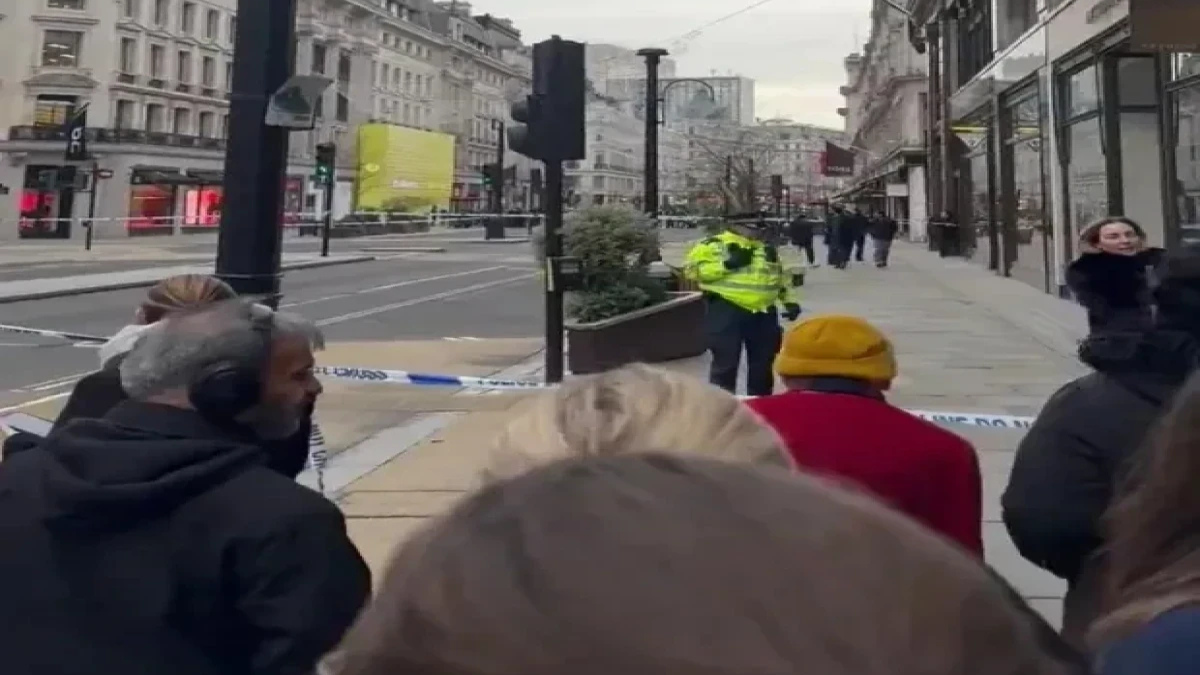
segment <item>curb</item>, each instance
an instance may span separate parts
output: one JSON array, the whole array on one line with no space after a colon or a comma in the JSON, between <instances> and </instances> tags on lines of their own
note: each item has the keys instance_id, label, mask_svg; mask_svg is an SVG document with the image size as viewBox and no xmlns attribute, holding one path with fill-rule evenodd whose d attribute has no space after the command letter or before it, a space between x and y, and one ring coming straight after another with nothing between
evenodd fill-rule
<instances>
[{"instance_id":1,"label":"curb","mask_svg":"<svg viewBox=\"0 0 1200 675\"><path fill-rule=\"evenodd\" d=\"M448 250L443 247L395 247L377 246L368 248L360 248L365 253L444 253Z\"/></svg>"},{"instance_id":2,"label":"curb","mask_svg":"<svg viewBox=\"0 0 1200 675\"><path fill-rule=\"evenodd\" d=\"M152 286L162 278L152 278L133 281L112 282L86 286L42 291L37 291L16 295L0 296L0 305L26 301L49 299L136 288L144 288ZM376 257L368 255L361 255L329 259L308 260L281 264L281 271L303 270L374 261Z\"/></svg>"}]
</instances>

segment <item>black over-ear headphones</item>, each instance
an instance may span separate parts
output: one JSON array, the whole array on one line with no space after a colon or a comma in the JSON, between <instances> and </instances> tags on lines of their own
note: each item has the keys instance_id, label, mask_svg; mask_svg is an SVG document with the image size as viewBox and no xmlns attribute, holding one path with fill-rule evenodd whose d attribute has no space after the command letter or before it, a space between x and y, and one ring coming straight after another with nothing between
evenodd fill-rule
<instances>
[{"instance_id":1,"label":"black over-ear headphones","mask_svg":"<svg viewBox=\"0 0 1200 675\"><path fill-rule=\"evenodd\" d=\"M274 316L274 311L264 305L253 304L248 307L254 334L258 337L253 352L241 359L213 364L204 369L191 385L188 392L190 402L195 410L206 418L218 422L231 422L255 406L259 401L270 354Z\"/></svg>"}]
</instances>

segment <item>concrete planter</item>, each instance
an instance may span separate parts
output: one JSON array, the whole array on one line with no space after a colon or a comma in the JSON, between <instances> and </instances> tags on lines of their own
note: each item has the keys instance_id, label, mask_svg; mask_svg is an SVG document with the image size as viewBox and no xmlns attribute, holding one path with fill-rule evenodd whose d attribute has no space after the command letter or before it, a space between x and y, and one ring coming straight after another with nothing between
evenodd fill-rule
<instances>
[{"instance_id":1,"label":"concrete planter","mask_svg":"<svg viewBox=\"0 0 1200 675\"><path fill-rule=\"evenodd\" d=\"M656 363L697 356L705 352L707 348L704 330L705 305L702 295L696 292L671 293L672 298L663 303L601 321L586 323L568 323L566 327L567 336L569 369L574 374L589 374L607 371L632 363Z\"/></svg>"}]
</instances>

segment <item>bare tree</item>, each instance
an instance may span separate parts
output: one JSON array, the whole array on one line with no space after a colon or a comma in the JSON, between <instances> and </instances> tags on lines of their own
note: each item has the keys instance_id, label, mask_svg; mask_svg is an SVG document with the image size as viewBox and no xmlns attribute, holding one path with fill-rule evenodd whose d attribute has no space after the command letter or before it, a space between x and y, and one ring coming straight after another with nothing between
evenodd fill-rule
<instances>
[{"instance_id":1,"label":"bare tree","mask_svg":"<svg viewBox=\"0 0 1200 675\"><path fill-rule=\"evenodd\" d=\"M716 136L716 129L713 135L692 134L688 140L705 155L700 161L700 169L702 184L721 195L732 212L757 210L758 196L768 184L769 177L773 171L778 149L776 145L765 141L751 130L741 129L727 137Z\"/></svg>"}]
</instances>

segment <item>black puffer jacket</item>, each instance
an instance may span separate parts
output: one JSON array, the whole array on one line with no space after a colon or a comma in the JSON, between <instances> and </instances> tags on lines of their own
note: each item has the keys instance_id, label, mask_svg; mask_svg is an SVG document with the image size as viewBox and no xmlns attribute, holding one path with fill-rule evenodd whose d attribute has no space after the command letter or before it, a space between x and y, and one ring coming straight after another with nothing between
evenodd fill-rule
<instances>
[{"instance_id":1,"label":"black puffer jacket","mask_svg":"<svg viewBox=\"0 0 1200 675\"><path fill-rule=\"evenodd\" d=\"M1162 263L1164 253L1162 249L1153 248L1133 256L1127 256L1101 252L1084 254L1068 267L1066 278L1067 284L1079 303L1087 309L1090 333L1115 331L1138 331L1148 329L1153 319L1151 289L1157 269Z\"/></svg>"},{"instance_id":2,"label":"black puffer jacket","mask_svg":"<svg viewBox=\"0 0 1200 675\"><path fill-rule=\"evenodd\" d=\"M1101 521L1132 458L1152 426L1190 373L1200 366L1200 344L1189 332L1158 330L1145 333L1114 333L1092 336L1081 345L1080 358L1096 371L1064 386L1051 397L1018 448L1008 485L1002 498L1003 516L1008 532L1023 557L1070 583L1064 624L1084 625L1095 610L1095 553L1102 547Z\"/></svg>"}]
</instances>

